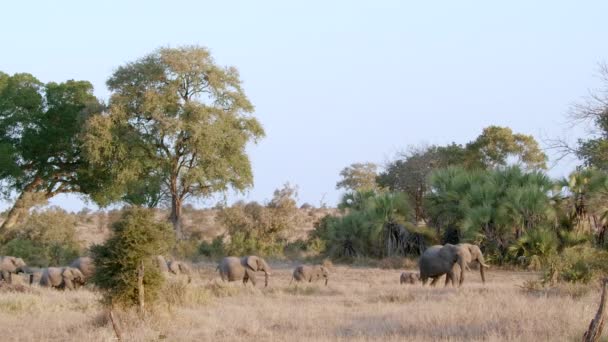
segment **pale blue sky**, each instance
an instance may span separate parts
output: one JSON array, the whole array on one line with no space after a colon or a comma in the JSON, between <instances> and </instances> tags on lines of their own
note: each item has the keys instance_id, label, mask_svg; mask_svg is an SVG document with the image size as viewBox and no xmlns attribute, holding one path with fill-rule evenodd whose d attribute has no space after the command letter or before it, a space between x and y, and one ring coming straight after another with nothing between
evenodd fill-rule
<instances>
[{"instance_id":1,"label":"pale blue sky","mask_svg":"<svg viewBox=\"0 0 608 342\"><path fill-rule=\"evenodd\" d=\"M242 198L263 201L270 198L273 190L288 181L300 187L300 201L318 205L322 198L332 206L341 195L335 188L339 171L350 163L367 161L384 163L410 144L464 143L473 139L489 124L502 125L545 139L569 134L574 139L581 130L568 130L565 116L570 105L601 84L595 76L598 63L608 59L608 26L605 19L608 1L411 1L96 1L5 1L0 11L0 70L8 73L29 72L44 81L89 80L95 85L97 96L108 99L105 81L116 67L145 55L158 47L197 44L210 48L218 63L239 68L246 90L268 135L259 145L250 147L256 185ZM61 196L52 201L68 210L78 210L84 204L75 196ZM565 175L576 163L570 159L559 164L549 172L554 178Z\"/></svg>"}]
</instances>

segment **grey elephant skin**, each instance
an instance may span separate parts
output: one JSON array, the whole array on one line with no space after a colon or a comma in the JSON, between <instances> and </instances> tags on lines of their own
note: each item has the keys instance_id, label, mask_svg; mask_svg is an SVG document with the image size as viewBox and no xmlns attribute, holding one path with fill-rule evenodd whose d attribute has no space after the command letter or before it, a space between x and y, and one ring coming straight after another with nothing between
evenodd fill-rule
<instances>
[{"instance_id":1,"label":"grey elephant skin","mask_svg":"<svg viewBox=\"0 0 608 342\"><path fill-rule=\"evenodd\" d=\"M12 273L21 273L23 268L27 266L23 259L12 256L0 256L0 279L1 279L8 283L12 283Z\"/></svg>"},{"instance_id":2,"label":"grey elephant skin","mask_svg":"<svg viewBox=\"0 0 608 342\"><path fill-rule=\"evenodd\" d=\"M265 260L257 256L247 256L243 257L226 257L221 260L217 268L223 281L237 281L242 280L245 285L249 279L255 287L256 284L256 278L255 273L260 271L265 273L265 286L268 286L268 279L271 274L271 269Z\"/></svg>"},{"instance_id":3,"label":"grey elephant skin","mask_svg":"<svg viewBox=\"0 0 608 342\"><path fill-rule=\"evenodd\" d=\"M167 262L166 267L168 271L169 272L178 275L182 274L187 276L188 278L188 283L192 282L191 281L192 270L190 266L186 263L182 261L173 261Z\"/></svg>"},{"instance_id":4,"label":"grey elephant skin","mask_svg":"<svg viewBox=\"0 0 608 342\"><path fill-rule=\"evenodd\" d=\"M50 268L43 269L40 281L39 282L40 286L53 288L74 290L85 283L84 280L84 276L78 269L71 267L48 267Z\"/></svg>"},{"instance_id":5,"label":"grey elephant skin","mask_svg":"<svg viewBox=\"0 0 608 342\"><path fill-rule=\"evenodd\" d=\"M479 246L473 244L465 243L461 243L456 246L460 249L460 253L464 259L465 267L466 271L470 270L469 266L475 262L479 264L480 275L483 283L485 284L485 269L491 267L486 264L483 255ZM460 273L461 273L459 264L455 264L453 267L453 272L455 276ZM448 280L446 277L446 284ZM456 279L454 278L452 282Z\"/></svg>"},{"instance_id":6,"label":"grey elephant skin","mask_svg":"<svg viewBox=\"0 0 608 342\"><path fill-rule=\"evenodd\" d=\"M70 267L78 269L83 275L85 283L88 282L95 272L95 267L94 260L89 257L79 257L70 263Z\"/></svg>"},{"instance_id":7,"label":"grey elephant skin","mask_svg":"<svg viewBox=\"0 0 608 342\"><path fill-rule=\"evenodd\" d=\"M455 263L460 266L459 285L460 286L464 280L465 263L465 259L459 247L451 244L447 244L443 246L437 245L429 247L422 255L419 261L420 277L423 285L427 283L428 279L433 279L430 286L434 286L442 275L446 275L447 278L446 285L450 280L453 284L454 275L453 271Z\"/></svg>"},{"instance_id":8,"label":"grey elephant skin","mask_svg":"<svg viewBox=\"0 0 608 342\"><path fill-rule=\"evenodd\" d=\"M290 283L295 280L297 282L309 282L316 281L323 278L325 279L325 284L327 287L329 276L329 271L326 267L319 265L310 266L308 265L300 265L294 269Z\"/></svg>"},{"instance_id":9,"label":"grey elephant skin","mask_svg":"<svg viewBox=\"0 0 608 342\"><path fill-rule=\"evenodd\" d=\"M420 277L418 273L410 272L402 272L400 276L400 284L413 284L417 283L420 279Z\"/></svg>"},{"instance_id":10,"label":"grey elephant skin","mask_svg":"<svg viewBox=\"0 0 608 342\"><path fill-rule=\"evenodd\" d=\"M186 262L174 260L172 261L167 261L161 254L156 257L156 262L161 272L166 273L171 273L177 275L186 275L188 279L188 283L190 283L192 279L192 269Z\"/></svg>"}]
</instances>

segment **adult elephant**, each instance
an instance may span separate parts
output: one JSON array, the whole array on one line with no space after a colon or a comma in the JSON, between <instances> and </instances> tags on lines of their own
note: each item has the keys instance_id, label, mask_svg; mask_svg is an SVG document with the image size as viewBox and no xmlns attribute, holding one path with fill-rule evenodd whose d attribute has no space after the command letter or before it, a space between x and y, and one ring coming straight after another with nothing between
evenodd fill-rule
<instances>
[{"instance_id":1,"label":"adult elephant","mask_svg":"<svg viewBox=\"0 0 608 342\"><path fill-rule=\"evenodd\" d=\"M256 281L255 272L261 271L265 273L265 286L268 286L268 279L271 274L271 269L265 260L257 256L246 256L241 258L235 257L226 257L222 259L217 268L219 271L222 281L235 281L242 280L245 285L249 279L255 287Z\"/></svg>"},{"instance_id":2,"label":"adult elephant","mask_svg":"<svg viewBox=\"0 0 608 342\"><path fill-rule=\"evenodd\" d=\"M93 259L89 257L79 257L70 263L70 267L78 269L82 274L83 274L85 283L92 277L95 271L95 265Z\"/></svg>"},{"instance_id":3,"label":"adult elephant","mask_svg":"<svg viewBox=\"0 0 608 342\"><path fill-rule=\"evenodd\" d=\"M81 285L85 284L84 278L85 279L84 275L78 269L71 267L50 267L43 270L42 273L39 284L44 287L50 287L60 289L67 289L72 290L76 289Z\"/></svg>"},{"instance_id":4,"label":"adult elephant","mask_svg":"<svg viewBox=\"0 0 608 342\"><path fill-rule=\"evenodd\" d=\"M22 258L11 256L0 256L0 279L1 279L8 283L12 283L12 274L20 273L25 266L26 268L26 264Z\"/></svg>"},{"instance_id":5,"label":"adult elephant","mask_svg":"<svg viewBox=\"0 0 608 342\"><path fill-rule=\"evenodd\" d=\"M456 246L460 249L460 253L464 260L465 266L465 270L470 270L468 266L475 262L479 264L480 275L483 283L485 284L485 268L489 268L489 265L486 264L484 260L483 254L478 246L473 244L465 243L461 243ZM459 264L454 264L453 269L453 274L456 275L463 272L460 269ZM449 280L446 276L446 287ZM452 284L454 279L452 279Z\"/></svg>"},{"instance_id":6,"label":"adult elephant","mask_svg":"<svg viewBox=\"0 0 608 342\"><path fill-rule=\"evenodd\" d=\"M460 266L459 285L460 286L464 280L464 271L466 266L464 254L458 246L450 244L443 245L445 246L438 245L432 246L424 251L419 261L420 278L424 286L430 277L433 279L430 285L433 287L442 275L446 275L447 279L453 282L454 276L454 265L457 264ZM448 282L446 281L446 287Z\"/></svg>"},{"instance_id":7,"label":"adult elephant","mask_svg":"<svg viewBox=\"0 0 608 342\"><path fill-rule=\"evenodd\" d=\"M290 286L292 281L301 282L301 281L310 282L318 280L324 277L325 281L325 285L327 286L329 277L329 272L327 268L323 266L319 265L312 266L304 265L300 265L294 269L290 283Z\"/></svg>"}]
</instances>

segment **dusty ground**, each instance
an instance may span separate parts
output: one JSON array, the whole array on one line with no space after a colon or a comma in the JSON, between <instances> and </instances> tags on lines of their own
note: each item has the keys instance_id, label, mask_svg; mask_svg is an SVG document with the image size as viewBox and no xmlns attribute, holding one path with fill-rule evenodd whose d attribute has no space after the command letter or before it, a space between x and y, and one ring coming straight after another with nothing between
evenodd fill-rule
<instances>
[{"instance_id":1,"label":"dusty ground","mask_svg":"<svg viewBox=\"0 0 608 342\"><path fill-rule=\"evenodd\" d=\"M370 268L333 267L329 287L321 283L288 287L291 266L277 264L268 289L261 288L262 276L257 288L245 287L238 283L221 284L210 263L202 268L192 285L187 285L180 279L172 279L161 304L141 322L134 313L120 311L117 315L126 341L234 341L245 340L268 341L428 341L432 340L453 341L568 341L579 340L597 308L599 293L596 286L578 287L562 287L548 291L525 292L520 286L527 280L537 278L533 273L490 271L486 285L481 284L478 274L469 273L468 280L461 289L399 285L399 271ZM2 341L112 341L114 334L105 312L98 302L99 295L89 290L66 292L35 288L31 293L0 292L0 326L11 328L3 330Z\"/></svg>"}]
</instances>

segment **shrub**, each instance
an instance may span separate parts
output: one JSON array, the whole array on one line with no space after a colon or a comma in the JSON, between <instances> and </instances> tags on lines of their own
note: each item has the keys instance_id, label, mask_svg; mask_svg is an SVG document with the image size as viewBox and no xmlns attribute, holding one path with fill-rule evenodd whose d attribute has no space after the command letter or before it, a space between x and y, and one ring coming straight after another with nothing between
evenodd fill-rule
<instances>
[{"instance_id":1,"label":"shrub","mask_svg":"<svg viewBox=\"0 0 608 342\"><path fill-rule=\"evenodd\" d=\"M11 255L22 257L29 265L42 267L64 265L68 263L80 254L81 248L76 237L76 220L74 216L57 207L52 207L44 211L34 211L23 224L9 234L9 240L0 250L3 255Z\"/></svg>"},{"instance_id":2,"label":"shrub","mask_svg":"<svg viewBox=\"0 0 608 342\"><path fill-rule=\"evenodd\" d=\"M116 304L122 306L130 306L139 303L138 294L138 270L143 264L144 270L143 282L145 289L145 301L151 303L156 299L161 288L164 280L154 259L155 255L164 254L171 248L174 241L174 234L172 228L167 223L160 223L155 220L152 211L139 208L132 208L125 211L121 219L112 225L113 236L102 245L93 246L91 250L95 261L96 271L93 277L93 281L104 293L104 298L107 304Z\"/></svg>"},{"instance_id":3,"label":"shrub","mask_svg":"<svg viewBox=\"0 0 608 342\"><path fill-rule=\"evenodd\" d=\"M200 243L198 252L202 255L213 258L217 258L226 255L224 248L223 237L220 236L213 239L211 243L204 241Z\"/></svg>"},{"instance_id":4,"label":"shrub","mask_svg":"<svg viewBox=\"0 0 608 342\"><path fill-rule=\"evenodd\" d=\"M301 221L301 215L297 208L295 198L298 189L287 184L283 188L275 191L272 200L265 206L255 202L237 202L232 207L223 208L218 212L217 219L226 229L229 237L228 242L224 244L223 249L228 254L235 255L258 254L266 256L283 256L283 248L286 244L285 234L294 229Z\"/></svg>"},{"instance_id":5,"label":"shrub","mask_svg":"<svg viewBox=\"0 0 608 342\"><path fill-rule=\"evenodd\" d=\"M555 233L548 229L542 228L538 228L529 231L521 237L512 245L508 249L508 254L512 261L516 261L527 267L531 266L532 269L537 269L541 266L551 257L556 254L558 247L558 239Z\"/></svg>"},{"instance_id":6,"label":"shrub","mask_svg":"<svg viewBox=\"0 0 608 342\"><path fill-rule=\"evenodd\" d=\"M549 259L543 274L543 283L567 282L578 283L587 283L595 278L604 277L608 274L608 251L602 250L587 246L577 246L564 249L562 253L558 256L557 255Z\"/></svg>"}]
</instances>

